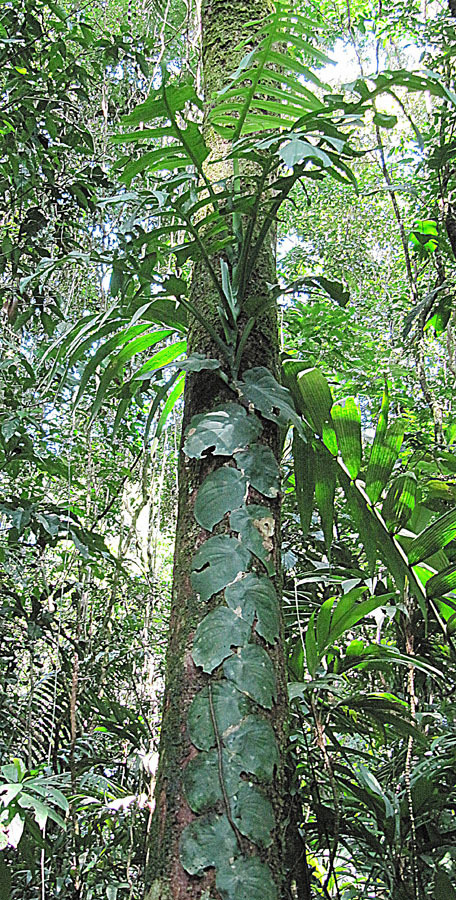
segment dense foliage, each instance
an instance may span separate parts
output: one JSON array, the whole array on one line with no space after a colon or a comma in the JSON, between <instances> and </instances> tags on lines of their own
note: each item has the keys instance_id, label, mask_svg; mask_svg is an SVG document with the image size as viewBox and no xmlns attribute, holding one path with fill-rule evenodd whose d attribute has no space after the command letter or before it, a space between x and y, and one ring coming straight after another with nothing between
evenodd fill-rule
<instances>
[{"instance_id":1,"label":"dense foliage","mask_svg":"<svg viewBox=\"0 0 456 900\"><path fill-rule=\"evenodd\" d=\"M456 25L451 6L345 4L278 4L264 26L260 43L227 78L226 91L214 99L210 122L202 122L197 10L177 3L85 6L10 1L2 9L0 24L1 142L0 292L3 303L0 372L0 597L1 680L0 891L5 898L140 898L143 894L158 737L177 491L176 472L184 372L207 368L245 399L248 409L274 421L283 429L283 499L284 619L289 661L289 840L292 897L452 899L456 880L454 768L456 763L456 519L455 314L453 306L456 244L454 44ZM267 498L278 492L276 467L245 432L224 450L236 463L206 485L194 515L209 532L228 511L239 520L230 525L268 568L268 554L254 544L243 498L247 481ZM282 385L265 370L242 372L244 341L262 309L242 308L250 274L276 220L279 234L278 282L269 286L281 309ZM187 322L201 315L188 296L194 266L207 266L220 295L219 358L184 357ZM262 708L273 704L274 682L256 675L251 645L239 631L237 669L226 659L221 694L235 685ZM247 602L233 583L224 617L196 636L197 662L208 672L228 657L227 617ZM207 127L229 145L234 177L213 188L207 174ZM257 606L245 610L272 645L278 626L265 581L257 580ZM186 452L197 457L224 435L211 424L198 423ZM263 798L257 816L266 843L273 827ZM267 781L272 748L248 770ZM209 268L213 253L225 254L220 276ZM210 757L211 723L197 738ZM201 572L208 599L214 590L209 567ZM233 891L221 866L220 891ZM223 587L247 568L243 558ZM220 705L229 721L229 696ZM222 551L234 566L232 545Z\"/></svg>"}]
</instances>

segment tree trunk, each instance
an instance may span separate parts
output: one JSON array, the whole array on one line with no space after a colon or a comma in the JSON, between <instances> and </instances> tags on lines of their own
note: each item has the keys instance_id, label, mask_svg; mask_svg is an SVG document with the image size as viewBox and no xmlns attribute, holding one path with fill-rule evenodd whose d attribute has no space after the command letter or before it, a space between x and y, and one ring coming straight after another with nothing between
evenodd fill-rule
<instances>
[{"instance_id":1,"label":"tree trunk","mask_svg":"<svg viewBox=\"0 0 456 900\"><path fill-rule=\"evenodd\" d=\"M147 873L148 900L243 900L281 900L285 897L283 851L286 822L283 767L287 705L285 671L280 619L280 496L278 490L279 433L277 425L252 410L210 370L187 375L179 472L179 500L166 682L156 790L156 804L149 843ZM266 0L206 0L202 7L202 55L207 109L214 90L220 89L247 49L236 49L245 36L254 41L255 27L246 23L261 19L269 11ZM278 334L276 310L269 305L247 340L240 372L262 365L277 376ZM228 427L240 421L250 434L241 444L208 447L199 455L188 446L200 418L211 414L222 405L226 407ZM197 501L200 489L228 472L237 489L245 477L244 497L221 498L227 511L214 525L206 520L204 500ZM194 267L190 300L220 334L219 296L203 263ZM275 253L270 241L260 255L245 298L267 299L269 283L275 282ZM197 563L215 540L228 541L233 552L212 564L213 586L202 585L207 568ZM219 350L204 328L194 321L189 332L190 351L218 358ZM269 488L246 471L246 458L256 454L272 473ZM234 507L241 519L247 515L260 549L246 552L249 542L238 521L229 519ZM205 136L213 159L220 157L226 147L208 128ZM216 644L223 639L222 618L227 620L226 647L217 657ZM218 162L206 170L214 181L222 176ZM255 606L258 589L268 609ZM263 667L259 674L249 667L253 662ZM220 258L210 261L220 274ZM240 332L247 318L240 313ZM243 557L235 567L237 550Z\"/></svg>"}]
</instances>

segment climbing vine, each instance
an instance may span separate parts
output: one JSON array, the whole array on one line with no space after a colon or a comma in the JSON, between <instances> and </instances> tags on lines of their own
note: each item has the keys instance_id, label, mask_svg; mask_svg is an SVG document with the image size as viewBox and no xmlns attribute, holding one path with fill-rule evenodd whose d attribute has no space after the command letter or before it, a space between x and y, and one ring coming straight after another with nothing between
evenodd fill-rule
<instances>
[{"instance_id":1,"label":"climbing vine","mask_svg":"<svg viewBox=\"0 0 456 900\"><path fill-rule=\"evenodd\" d=\"M199 752L187 765L184 776L185 797L196 818L182 833L179 856L186 872L200 876L207 867L215 867L217 889L224 900L235 900L242 896L275 900L278 890L271 870L261 858L261 852L272 843L275 824L274 811L268 794L279 759L277 739L268 714L277 698L277 672L269 652L280 636L280 605L273 579L276 571L275 518L270 503L279 495L279 467L271 449L261 442L262 426L256 411L233 402L191 420L183 450L189 458L200 459L209 452L224 459L222 465L208 475L199 488L194 507L195 520L209 535L192 559L191 585L208 608L197 628L193 639L193 661L207 674L207 682L192 700L188 716L189 738ZM270 400L283 389L275 382ZM261 494L265 502L257 504L255 494ZM244 374L248 384L250 372Z\"/></svg>"}]
</instances>

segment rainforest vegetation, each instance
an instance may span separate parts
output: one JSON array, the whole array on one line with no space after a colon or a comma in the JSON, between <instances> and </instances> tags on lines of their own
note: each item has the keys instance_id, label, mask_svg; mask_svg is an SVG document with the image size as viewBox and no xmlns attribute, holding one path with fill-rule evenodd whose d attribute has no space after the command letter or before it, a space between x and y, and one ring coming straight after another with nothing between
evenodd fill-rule
<instances>
[{"instance_id":1,"label":"rainforest vegetation","mask_svg":"<svg viewBox=\"0 0 456 900\"><path fill-rule=\"evenodd\" d=\"M451 0L81 0L3 0L0 20L0 900L455 900L456 886L456 4Z\"/></svg>"}]
</instances>

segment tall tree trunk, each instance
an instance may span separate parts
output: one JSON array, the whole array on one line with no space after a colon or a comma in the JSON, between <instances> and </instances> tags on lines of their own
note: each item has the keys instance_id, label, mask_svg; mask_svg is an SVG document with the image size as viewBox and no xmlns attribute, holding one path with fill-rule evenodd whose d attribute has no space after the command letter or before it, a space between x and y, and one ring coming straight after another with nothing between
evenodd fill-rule
<instances>
[{"instance_id":1,"label":"tall tree trunk","mask_svg":"<svg viewBox=\"0 0 456 900\"><path fill-rule=\"evenodd\" d=\"M200 371L187 375L179 472L179 502L166 682L156 792L156 806L151 829L147 872L148 900L214 900L246 897L279 900L285 897L283 850L285 822L283 765L285 744L286 684L280 620L280 497L277 486L268 487L246 473L247 457L257 453L257 460L270 460L278 475L279 437L277 425L255 413L211 371ZM250 24L270 11L266 0L204 0L202 7L202 55L207 110L214 90L220 89L247 49L237 49L241 40L255 41L255 27ZM199 422L193 417L210 415L222 405L227 405L228 422L245 422L251 437L223 450L208 447L200 457L185 444ZM277 376L278 334L276 310L269 305L247 340L240 372L262 365ZM195 520L195 506L201 486L228 473L236 482L245 477L245 496L234 498L213 531L201 512ZM192 279L191 300L218 333L222 333L218 308L220 298L203 263L196 265ZM260 255L249 285L246 299L266 300L270 283L275 281L275 252L270 240ZM227 591L202 587L203 566L201 554L214 545L214 538L229 541L234 553L210 565L217 586L224 585ZM189 332L190 351L217 358L219 350L205 328L194 321ZM217 629L226 616L228 648L208 664L201 649L209 630L210 653L224 633ZM238 506L241 518L247 514L260 550L246 553L248 539L228 513ZM214 161L227 149L208 126L206 136ZM208 167L209 178L232 177L225 164L214 163ZM249 684L251 662L264 668ZM255 605L258 590L267 606L262 612ZM220 274L220 257L210 262ZM240 313L240 332L248 317ZM235 556L240 548L242 558L236 568ZM229 622L238 623L231 636Z\"/></svg>"}]
</instances>

